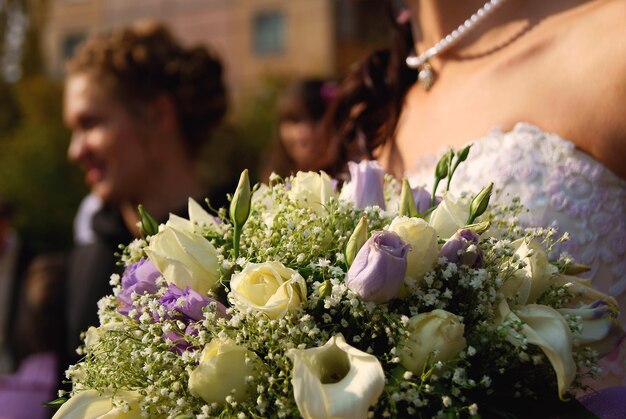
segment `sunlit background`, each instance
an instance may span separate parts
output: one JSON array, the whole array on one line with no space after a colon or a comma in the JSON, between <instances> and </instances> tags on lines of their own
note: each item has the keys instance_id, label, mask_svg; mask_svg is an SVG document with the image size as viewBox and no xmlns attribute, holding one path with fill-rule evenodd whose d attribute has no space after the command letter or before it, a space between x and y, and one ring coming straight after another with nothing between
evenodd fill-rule
<instances>
[{"instance_id":1,"label":"sunlit background","mask_svg":"<svg viewBox=\"0 0 626 419\"><path fill-rule=\"evenodd\" d=\"M92 34L127 25L139 19L152 18L164 22L180 40L189 45L202 44L217 52L225 64L231 104L227 122L214 137L204 153L204 175L216 183L235 176L245 167L250 168L254 178L264 151L275 136L275 103L278 93L293 79L305 77L322 77L340 80L349 67L388 40L390 28L383 0L0 0L0 67L2 78L0 85L0 193L15 203L15 224L23 238L37 252L64 251L70 247L72 238L72 220L80 200L87 192L78 169L66 161L66 151L70 136L61 119L64 64L83 40Z\"/></svg>"}]
</instances>

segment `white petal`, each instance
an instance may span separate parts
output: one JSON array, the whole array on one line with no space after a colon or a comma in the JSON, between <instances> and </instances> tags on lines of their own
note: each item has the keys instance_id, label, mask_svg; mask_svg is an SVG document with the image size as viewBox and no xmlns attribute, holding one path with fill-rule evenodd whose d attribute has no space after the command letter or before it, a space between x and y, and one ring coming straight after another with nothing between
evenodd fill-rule
<instances>
[{"instance_id":1,"label":"white petal","mask_svg":"<svg viewBox=\"0 0 626 419\"><path fill-rule=\"evenodd\" d=\"M539 346L549 359L557 375L559 396L562 398L574 379L576 372L576 366L572 354L572 335L567 323L563 317L554 309L550 307L542 305L531 304L520 308L517 312L518 317L527 324L523 327L521 331L527 338L529 343Z\"/></svg>"}]
</instances>

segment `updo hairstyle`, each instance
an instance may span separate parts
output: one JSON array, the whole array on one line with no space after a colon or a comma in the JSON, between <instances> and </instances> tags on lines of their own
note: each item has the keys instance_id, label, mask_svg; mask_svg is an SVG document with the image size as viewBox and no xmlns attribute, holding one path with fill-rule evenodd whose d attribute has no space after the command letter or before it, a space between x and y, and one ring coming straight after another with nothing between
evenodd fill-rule
<instances>
[{"instance_id":1,"label":"updo hairstyle","mask_svg":"<svg viewBox=\"0 0 626 419\"><path fill-rule=\"evenodd\" d=\"M101 79L110 94L132 113L139 105L147 103L163 94L168 95L173 101L178 115L181 132L186 143L187 149L192 156L198 151L221 121L227 110L227 102L226 91L223 80L223 69L219 58L202 46L184 47L176 40L165 26L157 22L147 21L138 23L130 27L117 30L87 40L67 63L68 74L72 75L84 73Z\"/></svg>"},{"instance_id":2,"label":"updo hairstyle","mask_svg":"<svg viewBox=\"0 0 626 419\"><path fill-rule=\"evenodd\" d=\"M391 0L386 0L389 16L393 30L393 34L389 48L375 51L352 68L341 84L336 98L327 116L325 136L333 142L337 148L337 158L333 166L328 168L329 172L338 177L345 174L347 162L351 160L359 161L364 158L375 159L374 152L393 138L406 94L417 79L417 72L405 66L405 58L413 50L413 39L410 23L407 19L397 19L398 13Z\"/></svg>"}]
</instances>

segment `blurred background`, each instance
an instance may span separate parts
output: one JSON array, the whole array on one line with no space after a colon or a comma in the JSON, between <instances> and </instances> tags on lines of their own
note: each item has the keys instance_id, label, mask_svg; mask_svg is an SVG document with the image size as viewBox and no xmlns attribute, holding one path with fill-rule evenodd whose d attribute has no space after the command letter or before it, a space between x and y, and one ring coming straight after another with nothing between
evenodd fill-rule
<instances>
[{"instance_id":1,"label":"blurred background","mask_svg":"<svg viewBox=\"0 0 626 419\"><path fill-rule=\"evenodd\" d=\"M219 130L203 153L205 176L211 183L219 184L236 177L243 168L250 168L254 180L258 180L260 166L267 149L276 136L276 100L292 80L312 77L340 80L351 65L388 41L391 32L383 0L0 0L0 194L14 203L14 223L24 241L29 243L35 253L67 250L72 245L72 221L81 198L87 193L80 170L66 159L69 134L61 119L64 64L84 39L93 34L128 25L139 19L152 18L164 22L177 38L189 45L202 44L217 52L225 65L231 105L226 124Z\"/></svg>"}]
</instances>

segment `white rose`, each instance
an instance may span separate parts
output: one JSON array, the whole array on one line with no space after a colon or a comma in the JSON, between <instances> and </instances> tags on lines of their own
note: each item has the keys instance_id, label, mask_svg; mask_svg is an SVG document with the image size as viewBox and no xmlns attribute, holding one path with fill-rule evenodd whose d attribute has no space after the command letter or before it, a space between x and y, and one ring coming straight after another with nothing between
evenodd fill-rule
<instances>
[{"instance_id":1,"label":"white rose","mask_svg":"<svg viewBox=\"0 0 626 419\"><path fill-rule=\"evenodd\" d=\"M219 269L216 249L210 242L201 235L195 232L193 227L187 220L171 215L167 224L161 227L159 233L151 237L149 246L145 250L146 255L161 273L167 282L184 289L188 286L198 293L205 295L219 283Z\"/></svg>"},{"instance_id":2,"label":"white rose","mask_svg":"<svg viewBox=\"0 0 626 419\"><path fill-rule=\"evenodd\" d=\"M95 390L86 390L78 393L73 396L60 407L53 417L54 419L127 419L142 418L139 403L142 397L138 392L121 390L115 392L115 397L111 391L106 391L102 394ZM113 400L122 404L117 407L113 406Z\"/></svg>"},{"instance_id":3,"label":"white rose","mask_svg":"<svg viewBox=\"0 0 626 419\"><path fill-rule=\"evenodd\" d=\"M444 238L449 238L458 230L462 228L466 225L469 215L469 209L470 201L466 199L457 198L450 192L445 192L442 200L435 210L430 214L429 223L436 231L438 236Z\"/></svg>"},{"instance_id":4,"label":"white rose","mask_svg":"<svg viewBox=\"0 0 626 419\"><path fill-rule=\"evenodd\" d=\"M513 277L509 278L503 285L499 291L508 298L514 298L515 303L523 305L536 302L539 297L553 284L553 275L559 270L549 262L548 257L543 248L537 240L518 239L511 244L515 250L514 254L518 256L519 260L513 263L518 264L522 261L525 266L514 273Z\"/></svg>"},{"instance_id":5,"label":"white rose","mask_svg":"<svg viewBox=\"0 0 626 419\"><path fill-rule=\"evenodd\" d=\"M90 326L85 334L85 347L88 348L92 347L98 343L103 335L109 331L114 330L122 330L126 326L121 322L110 322L100 326L96 328L97 327Z\"/></svg>"},{"instance_id":6,"label":"white rose","mask_svg":"<svg viewBox=\"0 0 626 419\"><path fill-rule=\"evenodd\" d=\"M279 262L267 262L259 264L249 262L241 273L233 275L230 282L231 290L229 297L240 310L245 311L249 309L266 313L270 319L278 319L283 317L287 312L296 310L306 298L306 284L303 277L295 270L287 268Z\"/></svg>"},{"instance_id":7,"label":"white rose","mask_svg":"<svg viewBox=\"0 0 626 419\"><path fill-rule=\"evenodd\" d=\"M324 346L304 350L292 349L286 354L293 360L292 381L295 400L301 415L306 419L321 419L325 418L346 419L366 418L369 407L375 404L382 393L385 383L384 373L381 365L376 357L361 351L347 344L341 334L333 336Z\"/></svg>"},{"instance_id":8,"label":"white rose","mask_svg":"<svg viewBox=\"0 0 626 419\"><path fill-rule=\"evenodd\" d=\"M334 194L330 178L325 172L321 171L319 173L313 172L302 172L298 171L291 184L291 188L289 192L289 197L301 207L307 207L312 209L318 213L322 213L326 211L325 206Z\"/></svg>"},{"instance_id":9,"label":"white rose","mask_svg":"<svg viewBox=\"0 0 626 419\"><path fill-rule=\"evenodd\" d=\"M409 336L399 347L399 355L402 366L417 375L422 375L427 364L433 364L439 361L445 361L453 358L466 347L466 340L464 336L464 325L455 314L439 309L430 312L418 314L410 319L407 326Z\"/></svg>"},{"instance_id":10,"label":"white rose","mask_svg":"<svg viewBox=\"0 0 626 419\"><path fill-rule=\"evenodd\" d=\"M427 222L422 219L413 217L399 216L394 219L389 226L389 230L398 234L403 241L412 247L407 256L407 267L406 276L418 280L422 279L425 274L432 269L438 258L438 249L436 231Z\"/></svg>"},{"instance_id":11,"label":"white rose","mask_svg":"<svg viewBox=\"0 0 626 419\"><path fill-rule=\"evenodd\" d=\"M255 369L255 363L259 361L255 353L235 344L233 340L216 338L206 345L202 352L199 364L190 374L188 384L191 394L202 399L208 403L224 404L226 397L230 395L237 401L246 399L249 381L247 377L254 377L258 374Z\"/></svg>"}]
</instances>

